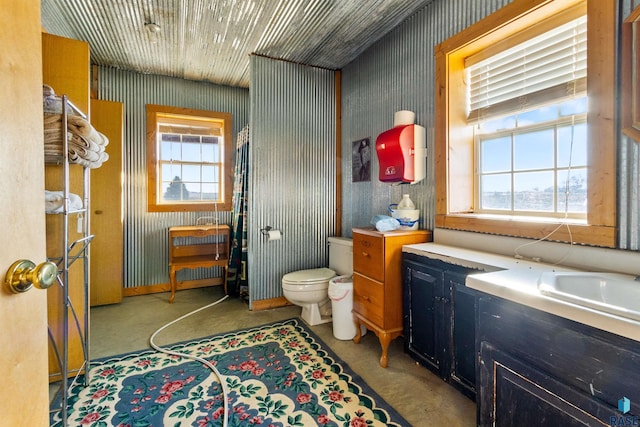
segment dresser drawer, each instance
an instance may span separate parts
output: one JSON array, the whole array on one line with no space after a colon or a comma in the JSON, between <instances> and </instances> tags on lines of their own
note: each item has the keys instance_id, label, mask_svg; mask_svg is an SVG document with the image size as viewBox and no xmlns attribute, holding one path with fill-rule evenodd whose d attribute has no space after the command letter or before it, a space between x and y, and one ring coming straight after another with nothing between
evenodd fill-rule
<instances>
[{"instance_id":1,"label":"dresser drawer","mask_svg":"<svg viewBox=\"0 0 640 427\"><path fill-rule=\"evenodd\" d=\"M354 273L353 282L354 295L353 306L354 311L375 324L380 327L384 327L384 287L382 283L370 279L357 273Z\"/></svg>"},{"instance_id":2,"label":"dresser drawer","mask_svg":"<svg viewBox=\"0 0 640 427\"><path fill-rule=\"evenodd\" d=\"M384 282L384 239L379 237L355 233L353 235L353 265L354 271L365 275L376 280Z\"/></svg>"}]
</instances>

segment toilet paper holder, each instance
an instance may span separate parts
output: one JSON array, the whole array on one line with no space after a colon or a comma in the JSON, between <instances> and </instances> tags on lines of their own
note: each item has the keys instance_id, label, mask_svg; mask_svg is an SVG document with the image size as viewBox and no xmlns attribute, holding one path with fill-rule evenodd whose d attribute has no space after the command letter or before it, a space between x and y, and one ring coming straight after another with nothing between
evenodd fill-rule
<instances>
[{"instance_id":1,"label":"toilet paper holder","mask_svg":"<svg viewBox=\"0 0 640 427\"><path fill-rule=\"evenodd\" d=\"M269 231L273 230L274 229L270 226L266 226L266 227L260 229L261 234L267 236L269 235ZM283 234L282 232L279 233Z\"/></svg>"},{"instance_id":2,"label":"toilet paper holder","mask_svg":"<svg viewBox=\"0 0 640 427\"><path fill-rule=\"evenodd\" d=\"M267 226L265 227L260 229L260 231L263 235L267 236L269 231L273 228L271 226Z\"/></svg>"}]
</instances>

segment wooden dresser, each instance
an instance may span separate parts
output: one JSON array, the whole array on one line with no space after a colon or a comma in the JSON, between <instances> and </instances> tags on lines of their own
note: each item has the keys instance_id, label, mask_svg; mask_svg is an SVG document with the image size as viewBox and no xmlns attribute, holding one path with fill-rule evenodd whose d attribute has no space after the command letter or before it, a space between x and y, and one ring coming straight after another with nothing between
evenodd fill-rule
<instances>
[{"instance_id":1,"label":"wooden dresser","mask_svg":"<svg viewBox=\"0 0 640 427\"><path fill-rule=\"evenodd\" d=\"M380 360L380 366L386 368L388 361L388 347L391 340L401 335L403 331L402 290L402 245L424 243L432 240L432 233L428 230L399 230L387 232L379 232L372 228L353 228L353 266L354 270L353 281L354 292L353 313L356 329L355 344L361 340L360 325L364 326L375 333L379 340L382 348L382 354Z\"/></svg>"}]
</instances>

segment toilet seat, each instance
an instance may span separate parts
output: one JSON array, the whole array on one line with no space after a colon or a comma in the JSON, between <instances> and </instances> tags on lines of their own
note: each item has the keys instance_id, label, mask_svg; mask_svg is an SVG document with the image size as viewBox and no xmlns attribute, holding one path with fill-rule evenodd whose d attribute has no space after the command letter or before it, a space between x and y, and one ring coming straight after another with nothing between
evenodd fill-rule
<instances>
[{"instance_id":1,"label":"toilet seat","mask_svg":"<svg viewBox=\"0 0 640 427\"><path fill-rule=\"evenodd\" d=\"M311 326L332 321L331 312L331 306L327 292L330 280L336 276L336 272L330 268L321 268L302 270L289 273L282 277L282 287L285 298L289 301L302 307L301 318Z\"/></svg>"},{"instance_id":2,"label":"toilet seat","mask_svg":"<svg viewBox=\"0 0 640 427\"><path fill-rule=\"evenodd\" d=\"M328 268L321 268L302 270L289 273L282 277L282 286L291 285L303 285L308 286L328 284L329 280L336 276L336 272Z\"/></svg>"}]
</instances>

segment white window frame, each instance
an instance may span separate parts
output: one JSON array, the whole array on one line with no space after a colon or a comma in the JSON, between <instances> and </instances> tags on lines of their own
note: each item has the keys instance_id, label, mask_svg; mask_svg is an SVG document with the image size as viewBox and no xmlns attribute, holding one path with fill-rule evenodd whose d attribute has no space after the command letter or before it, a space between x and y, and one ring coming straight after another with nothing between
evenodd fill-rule
<instances>
[{"instance_id":1,"label":"white window frame","mask_svg":"<svg viewBox=\"0 0 640 427\"><path fill-rule=\"evenodd\" d=\"M538 123L526 126L516 126L512 128L482 133L478 131L479 124L475 126L474 147L476 168L474 179L474 213L483 214L538 218L543 220L549 218L580 223L584 223L586 219L586 211L580 212L569 210L565 200L569 195L566 181L557 180L559 173L567 173L570 178L572 171L586 170L587 164L569 164L565 166L559 166L557 161L558 153L558 128L580 125L586 123L587 114L585 113L562 117L555 120ZM516 175L528 172L552 172L554 176L553 210L540 211L519 209L515 207L516 190L513 182ZM517 135L549 129L553 130L553 167L541 168L534 168L527 171L516 169L514 165L514 139ZM483 176L497 175L498 174L510 175L511 183L511 204L509 209L493 209L483 208L481 181ZM509 137L511 146L511 161L510 168L499 172L482 172L481 147L482 141L499 137ZM562 104L559 102L553 105Z\"/></svg>"}]
</instances>

